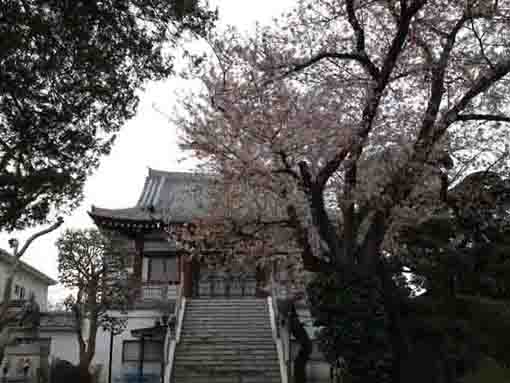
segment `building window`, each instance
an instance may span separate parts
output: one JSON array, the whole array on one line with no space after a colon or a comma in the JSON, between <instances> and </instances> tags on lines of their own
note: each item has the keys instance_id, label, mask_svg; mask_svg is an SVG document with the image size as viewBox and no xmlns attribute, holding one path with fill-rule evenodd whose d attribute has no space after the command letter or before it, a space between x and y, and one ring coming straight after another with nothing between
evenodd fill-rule
<instances>
[{"instance_id":1,"label":"building window","mask_svg":"<svg viewBox=\"0 0 510 383\"><path fill-rule=\"evenodd\" d=\"M179 267L177 257L148 257L148 281L153 282L172 282L176 283L179 282Z\"/></svg>"},{"instance_id":2,"label":"building window","mask_svg":"<svg viewBox=\"0 0 510 383\"><path fill-rule=\"evenodd\" d=\"M16 284L14 289L14 293L15 299L24 300L25 298L25 288L22 286Z\"/></svg>"},{"instance_id":3,"label":"building window","mask_svg":"<svg viewBox=\"0 0 510 383\"><path fill-rule=\"evenodd\" d=\"M143 362L163 362L163 342L159 341L148 340L144 340L143 355ZM142 348L141 347L141 341L137 340L125 340L123 343L122 362L139 362L140 360Z\"/></svg>"}]
</instances>

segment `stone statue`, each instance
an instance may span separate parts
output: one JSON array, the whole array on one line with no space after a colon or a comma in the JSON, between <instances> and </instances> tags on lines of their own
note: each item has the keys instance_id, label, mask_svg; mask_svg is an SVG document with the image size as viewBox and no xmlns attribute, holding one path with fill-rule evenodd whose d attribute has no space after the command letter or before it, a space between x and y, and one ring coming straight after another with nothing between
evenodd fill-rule
<instances>
[{"instance_id":1,"label":"stone statue","mask_svg":"<svg viewBox=\"0 0 510 383\"><path fill-rule=\"evenodd\" d=\"M20 326L29 327L34 330L38 329L40 322L40 307L35 298L35 294L32 292L27 303L25 305L22 312L20 322Z\"/></svg>"}]
</instances>

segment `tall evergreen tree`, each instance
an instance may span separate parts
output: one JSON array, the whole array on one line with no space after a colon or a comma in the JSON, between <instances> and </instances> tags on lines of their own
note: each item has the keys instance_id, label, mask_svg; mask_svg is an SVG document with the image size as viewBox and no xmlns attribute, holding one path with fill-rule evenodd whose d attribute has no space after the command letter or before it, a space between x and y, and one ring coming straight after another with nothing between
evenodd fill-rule
<instances>
[{"instance_id":1,"label":"tall evergreen tree","mask_svg":"<svg viewBox=\"0 0 510 383\"><path fill-rule=\"evenodd\" d=\"M51 207L68 208L75 206L80 201L85 178L97 167L101 156L109 153L117 131L135 113L138 100L137 90L147 81L165 78L172 73L175 48L178 39L187 31L201 36L211 28L217 15L196 0L111 0L107 1L89 0L5 0L0 7L0 230L22 229L28 226L44 222Z\"/></svg>"}]
</instances>

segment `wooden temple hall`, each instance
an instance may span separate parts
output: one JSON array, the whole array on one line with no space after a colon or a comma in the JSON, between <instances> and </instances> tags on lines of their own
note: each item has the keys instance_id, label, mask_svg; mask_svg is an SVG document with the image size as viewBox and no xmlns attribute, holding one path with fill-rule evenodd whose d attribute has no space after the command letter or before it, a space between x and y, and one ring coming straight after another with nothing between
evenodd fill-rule
<instances>
[{"instance_id":1,"label":"wooden temple hall","mask_svg":"<svg viewBox=\"0 0 510 383\"><path fill-rule=\"evenodd\" d=\"M114 353L116 382L133 381L157 383L288 383L292 381L292 359L298 349L289 331L288 321L282 320L288 313L284 309L289 290L285 272L277 272L274 266L269 270L258 269L254 264L236 266L229 264L225 268L207 265L206 261L191 260L183 248L171 240L180 229L209 215L214 199L214 179L207 175L149 170L141 194L135 206L123 209L109 209L93 207L89 213L98 227L111 235L115 242L115 248L129 259L128 266L135 299L127 314L129 319L125 330L115 337ZM267 202L267 211L275 215L278 211L278 204ZM320 367L321 375L329 376L329 369ZM242 211L235 203L235 215ZM286 243L285 236L280 234L278 238ZM257 213L266 214L266 210L258 209ZM252 207L246 207L247 212L253 212Z\"/></svg>"},{"instance_id":2,"label":"wooden temple hall","mask_svg":"<svg viewBox=\"0 0 510 383\"><path fill-rule=\"evenodd\" d=\"M89 214L99 228L114 234L118 251L124 252L129 260L131 279L139 282L140 290L139 299L145 302L172 299L176 297L181 287L183 296L255 296L257 283L259 286L267 276L260 272L238 274L234 273L227 274L206 272L195 262L187 261L185 254L171 239L165 228L185 225L195 220L207 217L210 200L209 189L213 180L210 176L202 174L158 171L150 169L136 206L122 209L109 209L92 206Z\"/></svg>"}]
</instances>

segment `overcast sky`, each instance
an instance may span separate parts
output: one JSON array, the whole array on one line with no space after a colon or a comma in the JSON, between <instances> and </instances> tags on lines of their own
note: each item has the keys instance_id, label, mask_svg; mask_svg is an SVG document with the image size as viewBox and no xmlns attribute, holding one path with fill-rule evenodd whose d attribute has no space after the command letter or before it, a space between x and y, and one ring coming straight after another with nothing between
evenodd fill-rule
<instances>
[{"instance_id":1,"label":"overcast sky","mask_svg":"<svg viewBox=\"0 0 510 383\"><path fill-rule=\"evenodd\" d=\"M160 82L147 84L142 96L136 116L125 125L118 135L116 143L111 154L103 158L99 169L88 180L85 187L85 199L79 208L70 216L65 217L65 224L57 231L37 240L27 253L23 260L55 279L57 278L57 256L54 244L62 230L66 228L76 228L89 227L93 225L87 213L92 204L107 208L119 208L130 207L136 203L149 167L162 170L191 170L193 161L180 161L186 155L179 151L175 127L170 124L164 114L170 114L176 104L175 90L185 88L188 84L178 78ZM243 30L250 30L257 21L263 24L270 23L272 19L293 6L297 0L210 0L211 5L219 8L220 26L231 24ZM23 240L37 229L28 231L0 235L0 248L8 248L7 239L14 237ZM50 288L50 301L60 301L67 294L61 286Z\"/></svg>"}]
</instances>

